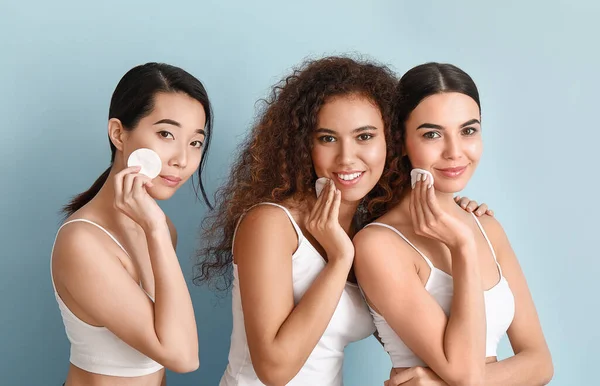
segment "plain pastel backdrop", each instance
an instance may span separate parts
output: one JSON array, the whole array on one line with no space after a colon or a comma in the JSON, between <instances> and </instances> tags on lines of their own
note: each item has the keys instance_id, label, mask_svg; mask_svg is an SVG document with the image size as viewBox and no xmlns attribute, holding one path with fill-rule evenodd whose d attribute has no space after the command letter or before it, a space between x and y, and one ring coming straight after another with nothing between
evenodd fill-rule
<instances>
[{"instance_id":1,"label":"plain pastel backdrop","mask_svg":"<svg viewBox=\"0 0 600 386\"><path fill-rule=\"evenodd\" d=\"M0 1L0 188L0 385L61 385L67 372L69 348L52 290L49 273L50 250L60 218L58 210L73 195L86 189L110 163L106 126L109 98L120 77L132 66L150 61L161 61L183 67L204 82L214 106L215 131L207 169L208 190L212 194L226 178L232 154L254 120L257 99L267 95L271 86L307 56L318 57L327 54L362 53L389 65L400 74L415 65L428 61L451 62L469 72L478 84L482 97L485 150L482 163L465 194L489 204L505 227L524 269L555 361L554 385L591 385L598 378L594 371L600 344L597 279L600 275L596 238L599 228L597 152L599 71L600 3L590 0L562 1L511 1L496 3L477 1L271 1L77 1ZM206 211L188 184L162 206L179 229L178 255L189 281L199 328L201 368L192 374L168 374L169 386L216 385L227 363L231 321L230 298L191 284L191 258L198 245L198 229ZM390 360L373 337L349 346L343 371L346 386L382 385L389 372ZM506 339L500 352L502 358L511 353Z\"/></svg>"}]
</instances>

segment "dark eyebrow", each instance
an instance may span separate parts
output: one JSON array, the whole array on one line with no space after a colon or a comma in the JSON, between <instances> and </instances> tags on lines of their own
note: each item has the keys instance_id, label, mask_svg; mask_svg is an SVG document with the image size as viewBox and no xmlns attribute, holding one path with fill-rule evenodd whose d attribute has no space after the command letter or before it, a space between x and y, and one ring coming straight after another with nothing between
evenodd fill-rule
<instances>
[{"instance_id":1,"label":"dark eyebrow","mask_svg":"<svg viewBox=\"0 0 600 386\"><path fill-rule=\"evenodd\" d=\"M154 125L161 124L166 124L173 125L177 127L181 128L181 124L178 122L171 119L163 119L154 123ZM197 129L196 132L198 134L206 136L206 134L205 130L201 129Z\"/></svg>"},{"instance_id":2,"label":"dark eyebrow","mask_svg":"<svg viewBox=\"0 0 600 386\"><path fill-rule=\"evenodd\" d=\"M444 127L443 127L439 125L428 123L424 123L417 127L417 130L422 129L429 129L444 130ZM475 124L480 124L480 121L477 119L472 119L460 125L461 128Z\"/></svg>"},{"instance_id":3,"label":"dark eyebrow","mask_svg":"<svg viewBox=\"0 0 600 386\"><path fill-rule=\"evenodd\" d=\"M368 126L363 126L355 129L351 132L354 134L367 131L375 131L378 129L377 128L373 126L367 125ZM337 134L337 132L333 130L325 128L319 128L315 130L315 133Z\"/></svg>"},{"instance_id":4,"label":"dark eyebrow","mask_svg":"<svg viewBox=\"0 0 600 386\"><path fill-rule=\"evenodd\" d=\"M459 127L463 128L474 124L480 124L480 121L477 119L472 119L464 123Z\"/></svg>"},{"instance_id":5,"label":"dark eyebrow","mask_svg":"<svg viewBox=\"0 0 600 386\"><path fill-rule=\"evenodd\" d=\"M173 125L179 127L181 127L181 125L179 122L169 119L163 119L154 123L154 125L161 124L168 124Z\"/></svg>"}]
</instances>

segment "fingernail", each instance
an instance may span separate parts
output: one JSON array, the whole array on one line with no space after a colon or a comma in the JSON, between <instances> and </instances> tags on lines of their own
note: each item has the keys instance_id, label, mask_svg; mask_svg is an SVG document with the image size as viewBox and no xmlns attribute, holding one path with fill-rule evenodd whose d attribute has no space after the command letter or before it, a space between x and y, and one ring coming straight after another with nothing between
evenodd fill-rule
<instances>
[{"instance_id":1,"label":"fingernail","mask_svg":"<svg viewBox=\"0 0 600 386\"><path fill-rule=\"evenodd\" d=\"M417 177L417 181L421 181L422 175L423 174L418 174Z\"/></svg>"},{"instance_id":2,"label":"fingernail","mask_svg":"<svg viewBox=\"0 0 600 386\"><path fill-rule=\"evenodd\" d=\"M424 174L423 175L422 181L425 182L427 180L427 176L428 175Z\"/></svg>"}]
</instances>

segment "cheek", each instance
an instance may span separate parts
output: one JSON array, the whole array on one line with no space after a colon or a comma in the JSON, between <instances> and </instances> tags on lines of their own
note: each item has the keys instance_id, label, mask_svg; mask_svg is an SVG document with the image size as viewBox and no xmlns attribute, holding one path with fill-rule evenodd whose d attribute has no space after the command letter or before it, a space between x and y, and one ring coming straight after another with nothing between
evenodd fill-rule
<instances>
[{"instance_id":1,"label":"cheek","mask_svg":"<svg viewBox=\"0 0 600 386\"><path fill-rule=\"evenodd\" d=\"M311 151L311 155L313 166L315 170L318 175L322 175L324 170L326 170L330 167L332 163L331 158L332 160L331 152L324 148L323 146L315 145Z\"/></svg>"},{"instance_id":2,"label":"cheek","mask_svg":"<svg viewBox=\"0 0 600 386\"><path fill-rule=\"evenodd\" d=\"M483 145L482 141L473 141L473 143L468 144L468 145L465 150L469 157L472 162L477 163L480 159L482 155L483 149Z\"/></svg>"},{"instance_id":3,"label":"cheek","mask_svg":"<svg viewBox=\"0 0 600 386\"><path fill-rule=\"evenodd\" d=\"M362 157L363 161L368 165L371 170L382 172L385 166L386 156L386 145L384 141L380 141L380 142L371 146L366 146L362 153Z\"/></svg>"},{"instance_id":4,"label":"cheek","mask_svg":"<svg viewBox=\"0 0 600 386\"><path fill-rule=\"evenodd\" d=\"M440 152L435 146L429 145L429 146L420 141L413 139L407 139L406 143L406 147L407 155L413 167L419 167L424 169L428 169L440 156Z\"/></svg>"}]
</instances>

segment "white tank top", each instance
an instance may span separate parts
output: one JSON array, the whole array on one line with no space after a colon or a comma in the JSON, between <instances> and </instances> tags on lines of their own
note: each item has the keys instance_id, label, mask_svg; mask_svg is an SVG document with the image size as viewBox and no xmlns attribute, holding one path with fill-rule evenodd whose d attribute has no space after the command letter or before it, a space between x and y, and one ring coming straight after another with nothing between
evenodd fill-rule
<instances>
[{"instance_id":1,"label":"white tank top","mask_svg":"<svg viewBox=\"0 0 600 386\"><path fill-rule=\"evenodd\" d=\"M500 277L498 283L489 290L484 291L484 297L486 316L486 357L496 356L497 347L500 339L506 332L513 320L515 309L514 298L508 283L502 274L501 268L497 261L493 247L478 219L473 215L478 226L488 244L497 265ZM416 366L427 367L427 365L408 348L382 316L369 306L372 315L380 337L384 345L384 349L389 353L393 367L412 367ZM399 231L395 228L386 224L374 222L368 225L385 227L396 233L422 256L430 268L430 275L425 285L425 289L431 294L448 316L450 311L453 294L453 278L443 271L436 268L426 256L418 249Z\"/></svg>"},{"instance_id":2,"label":"white tank top","mask_svg":"<svg viewBox=\"0 0 600 386\"><path fill-rule=\"evenodd\" d=\"M111 376L130 377L144 376L161 370L163 366L133 348L119 338L106 328L89 325L77 317L64 303L57 292L52 275L52 263L51 265L51 277L55 296L60 309L66 333L71 345L70 352L70 362L77 367L91 373ZM117 239L101 226L91 221L84 219L75 219L62 224L57 233L68 224L76 222L84 222L95 226L103 231L129 256Z\"/></svg>"},{"instance_id":3,"label":"white tank top","mask_svg":"<svg viewBox=\"0 0 600 386\"><path fill-rule=\"evenodd\" d=\"M288 384L296 386L318 385L323 386L342 386L342 367L344 355L344 349L349 343L363 339L374 333L375 329L371 315L357 285L351 283L347 283L331 320L326 330L300 371ZM228 365L219 386L249 386L262 385L253 368L248 347L241 301L237 266L233 262L233 279L232 298L233 326ZM304 236L290 213L285 207L270 203L261 203L276 206L282 209L289 218L298 236L298 246L292 257L292 268L294 303L297 304L318 275L326 265L326 261Z\"/></svg>"}]
</instances>

